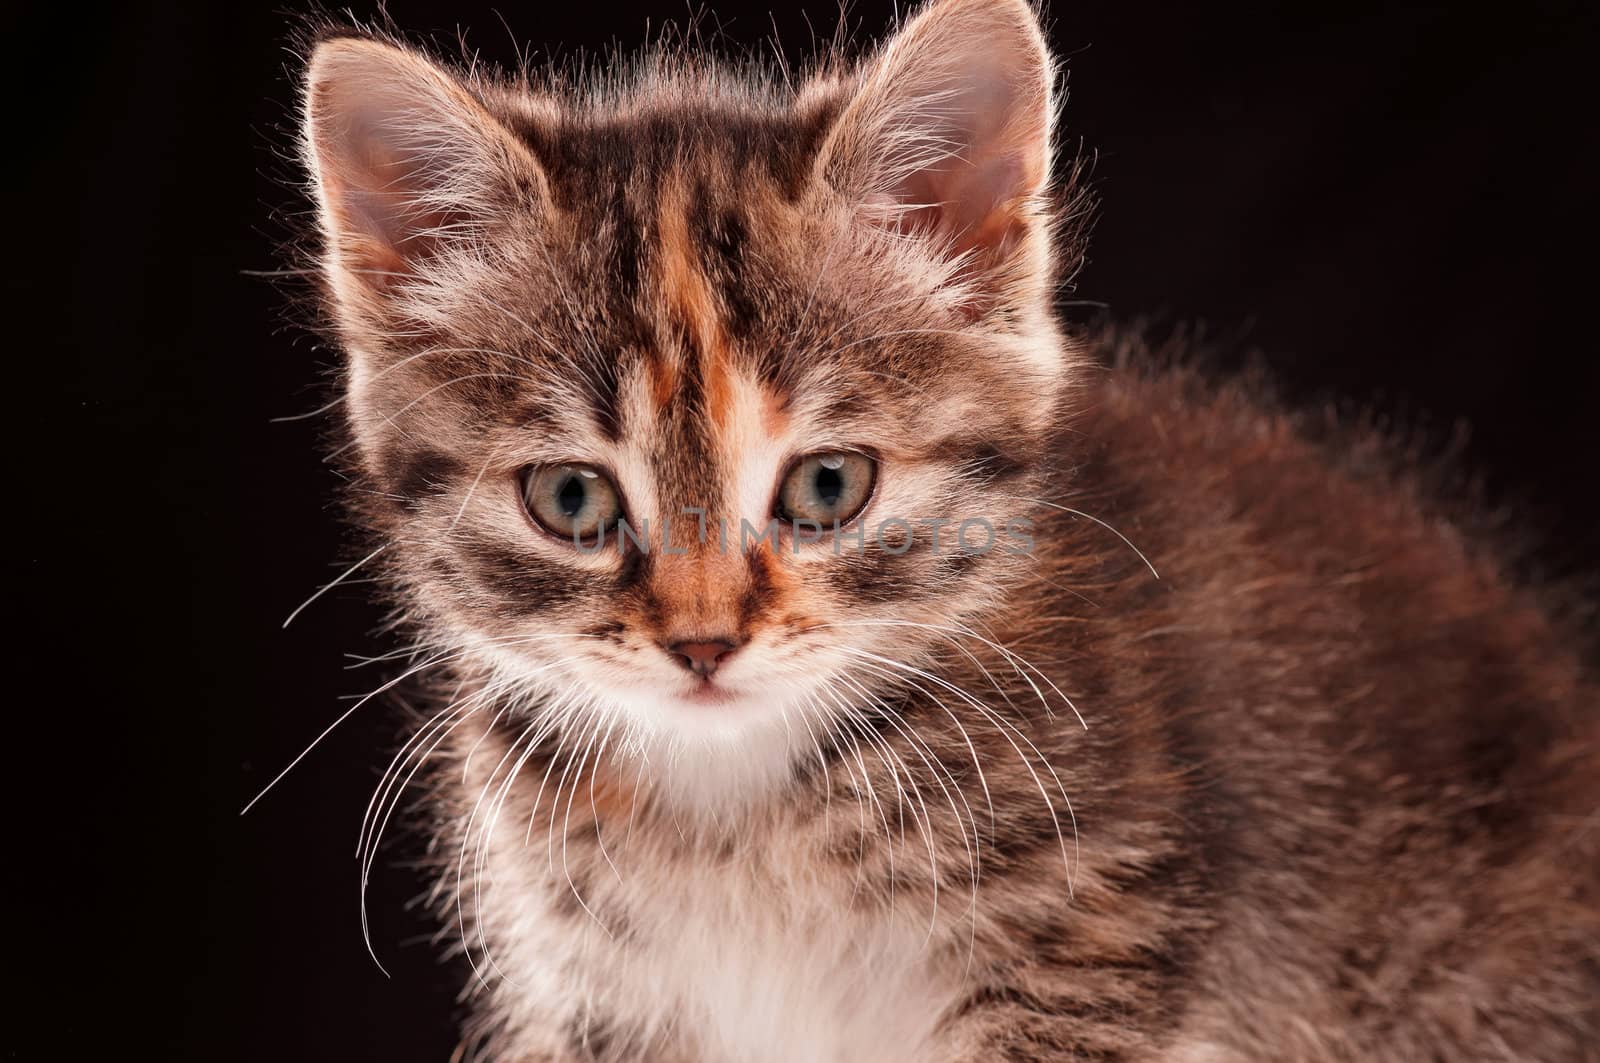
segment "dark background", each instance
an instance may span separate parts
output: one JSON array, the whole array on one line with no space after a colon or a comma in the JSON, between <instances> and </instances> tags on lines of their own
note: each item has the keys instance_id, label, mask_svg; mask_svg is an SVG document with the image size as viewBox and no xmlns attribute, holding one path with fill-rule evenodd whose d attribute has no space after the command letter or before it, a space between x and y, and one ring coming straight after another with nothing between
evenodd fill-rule
<instances>
[{"instance_id":1,"label":"dark background","mask_svg":"<svg viewBox=\"0 0 1600 1063\"><path fill-rule=\"evenodd\" d=\"M27 183L9 199L10 361L30 374L11 395L24 497L11 526L28 543L18 565L34 601L13 614L29 635L8 705L11 806L12 968L42 999L14 1014L14 1057L242 1060L445 1060L452 1045L453 994L467 976L426 944L431 924L403 907L421 889L396 845L372 882L373 942L393 977L380 975L360 939L354 842L367 796L402 726L392 707L374 702L335 733L246 818L238 809L379 674L346 670L347 656L386 649L360 584L334 591L281 631L284 616L355 557L333 506L336 482L320 458L321 421L270 422L317 407L334 354L286 321L285 295L247 272L283 266L275 248L305 220L289 160L295 7L189 3L35 11L13 39L44 60L11 94L8 167ZM1597 377L1590 219L1594 37L1576 5L1365 4L1321 0L1273 5L1109 2L1054 3L1052 39L1071 70L1064 138L1094 150L1102 216L1074 298L1166 328L1201 321L1234 360L1257 349L1300 402L1342 396L1426 425L1440 439L1461 419L1473 427L1465 457L1494 498L1544 535L1555 571L1581 570L1596 544ZM499 12L536 57L638 42L685 6L506 3ZM767 15L767 3L720 0L702 26L743 47L777 34L792 56L834 29L832 0ZM406 31L465 36L486 61L514 60L515 41L488 3L393 0L388 11ZM849 20L874 36L890 22L889 4L856 3Z\"/></svg>"}]
</instances>

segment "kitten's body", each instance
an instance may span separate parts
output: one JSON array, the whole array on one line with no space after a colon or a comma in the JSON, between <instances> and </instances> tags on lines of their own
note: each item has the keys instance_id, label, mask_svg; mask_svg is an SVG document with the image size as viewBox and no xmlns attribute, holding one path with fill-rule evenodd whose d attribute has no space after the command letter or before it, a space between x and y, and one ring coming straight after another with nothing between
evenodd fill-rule
<instances>
[{"instance_id":1,"label":"kitten's body","mask_svg":"<svg viewBox=\"0 0 1600 1063\"><path fill-rule=\"evenodd\" d=\"M1408 480L1379 472L1370 439L1320 445L1240 390L1205 391L1178 369L1147 375L1062 336L1050 315L1048 61L1024 4L944 0L868 66L785 89L684 69L584 100L441 73L418 57L372 41L326 42L311 64L308 142L329 242L326 262L339 336L351 353L350 412L365 514L441 682L440 714L413 750L441 767L431 792L442 903L480 977L467 1042L491 1060L570 1061L1593 1059L1600 1027L1596 694L1577 643L1497 561L1431 512ZM863 517L1032 520L1032 556L941 549L927 527L838 554L825 542L738 543L739 520L762 520L794 454L870 450L879 476ZM735 544L642 554L584 553L535 529L518 502L519 470L578 460L608 471L634 514L679 514L686 505L733 524ZM704 684L672 663L674 639L727 637L738 651ZM1076 248L1061 240L1055 269L1071 269Z\"/></svg>"},{"instance_id":2,"label":"kitten's body","mask_svg":"<svg viewBox=\"0 0 1600 1063\"><path fill-rule=\"evenodd\" d=\"M935 670L950 685L981 693L996 676L1017 710L1017 746L1037 745L1071 800L1077 828L1063 816L1070 876L1038 790L1056 781L994 729L970 728L1000 822L993 827L964 742L931 700L912 698L902 712L965 787L955 800L922 771L913 795L870 750L844 749L828 773L802 758L803 781L769 808L686 837L671 812L648 813L603 786L534 815L531 783L486 871L481 948L507 978L488 987L491 1059L517 1044L541 1059L766 1060L1114 1059L1193 1060L1584 1060L1596 1058L1600 952L1600 831L1595 831L1595 698L1565 633L1384 460L1380 439L1341 436L1354 458L1305 441L1299 425L1240 390L1209 391L1178 369L1147 375L1123 362L1084 396L1078 466L1060 470L1067 495L1126 533L1160 567L1160 581L1115 534L1066 513L1040 528L1044 566L1015 607L987 616L986 634L1057 677L1085 719L1049 715L1002 655L984 646ZM464 789L476 796L504 740L460 739L481 769ZM910 765L920 757L904 732L885 726L881 738ZM976 899L963 830L980 835ZM937 902L924 823L936 840ZM882 807L858 792L865 771Z\"/></svg>"}]
</instances>

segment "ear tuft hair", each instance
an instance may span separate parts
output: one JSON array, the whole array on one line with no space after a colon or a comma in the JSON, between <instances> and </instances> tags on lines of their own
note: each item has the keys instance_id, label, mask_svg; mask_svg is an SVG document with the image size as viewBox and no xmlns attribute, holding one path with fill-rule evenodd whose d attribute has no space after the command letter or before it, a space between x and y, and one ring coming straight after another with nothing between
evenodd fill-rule
<instances>
[{"instance_id":1,"label":"ear tuft hair","mask_svg":"<svg viewBox=\"0 0 1600 1063\"><path fill-rule=\"evenodd\" d=\"M1036 16L1026 0L938 0L913 19L874 59L819 155L821 179L845 196L865 219L882 227L928 239L940 255L963 260L957 276L974 286L989 303L1022 299L1048 291L1048 211L1045 205L1052 154L1053 67Z\"/></svg>"},{"instance_id":2,"label":"ear tuft hair","mask_svg":"<svg viewBox=\"0 0 1600 1063\"><path fill-rule=\"evenodd\" d=\"M417 54L380 41L351 37L329 39L317 45L307 66L302 142L313 179L329 256L326 268L341 299L381 292L396 280L413 273L429 258L478 242L478 234L503 212L509 197L536 192L541 183L537 165L523 146L450 74Z\"/></svg>"}]
</instances>

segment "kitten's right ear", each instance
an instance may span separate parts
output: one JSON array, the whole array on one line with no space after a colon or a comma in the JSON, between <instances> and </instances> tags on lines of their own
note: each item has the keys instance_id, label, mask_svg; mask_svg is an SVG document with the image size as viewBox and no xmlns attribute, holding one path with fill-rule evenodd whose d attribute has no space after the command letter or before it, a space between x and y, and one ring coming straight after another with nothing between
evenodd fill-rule
<instances>
[{"instance_id":1,"label":"kitten's right ear","mask_svg":"<svg viewBox=\"0 0 1600 1063\"><path fill-rule=\"evenodd\" d=\"M330 280L343 304L385 291L398 280L417 273L428 260L455 248L470 247L482 231L516 199L538 194L543 181L532 155L454 77L418 55L382 42L359 38L337 38L318 43L307 66L303 120L303 146L315 188L327 249Z\"/></svg>"}]
</instances>

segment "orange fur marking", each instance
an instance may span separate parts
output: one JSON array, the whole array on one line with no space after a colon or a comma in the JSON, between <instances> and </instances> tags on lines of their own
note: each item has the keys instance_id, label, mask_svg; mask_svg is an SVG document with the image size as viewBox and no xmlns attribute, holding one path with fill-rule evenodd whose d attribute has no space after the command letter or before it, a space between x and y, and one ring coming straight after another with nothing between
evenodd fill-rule
<instances>
[{"instance_id":1,"label":"orange fur marking","mask_svg":"<svg viewBox=\"0 0 1600 1063\"><path fill-rule=\"evenodd\" d=\"M670 637L719 637L739 631L738 611L743 582L736 554L731 550L727 556L719 554L714 532L707 543L694 543L692 527L674 530L674 544L689 551L683 555L661 555L657 557L652 585L662 606L663 619L660 634Z\"/></svg>"},{"instance_id":2,"label":"orange fur marking","mask_svg":"<svg viewBox=\"0 0 1600 1063\"><path fill-rule=\"evenodd\" d=\"M670 402L676 390L677 382L676 367L659 354L647 360L648 371L650 378L652 399L658 409L664 409Z\"/></svg>"},{"instance_id":3,"label":"orange fur marking","mask_svg":"<svg viewBox=\"0 0 1600 1063\"><path fill-rule=\"evenodd\" d=\"M625 822L634 814L639 797L639 780L630 771L626 777L611 771L602 773L597 765L588 793L591 798L590 804L593 817L599 824Z\"/></svg>"},{"instance_id":4,"label":"orange fur marking","mask_svg":"<svg viewBox=\"0 0 1600 1063\"><path fill-rule=\"evenodd\" d=\"M660 226L661 284L671 305L682 318L700 353L707 411L713 424L723 427L731 420L734 396L729 375L731 369L728 340L723 330L716 298L696 264L697 255L689 234L685 197L680 186L663 195Z\"/></svg>"}]
</instances>

